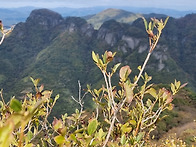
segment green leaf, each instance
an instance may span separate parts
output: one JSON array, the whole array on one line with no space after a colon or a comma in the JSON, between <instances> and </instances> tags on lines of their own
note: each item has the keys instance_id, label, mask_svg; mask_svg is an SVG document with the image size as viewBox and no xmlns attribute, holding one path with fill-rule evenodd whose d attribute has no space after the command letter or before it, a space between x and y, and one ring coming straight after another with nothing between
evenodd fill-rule
<instances>
[{"instance_id":1,"label":"green leaf","mask_svg":"<svg viewBox=\"0 0 196 147\"><path fill-rule=\"evenodd\" d=\"M100 58L98 61L98 62L100 66L103 66L103 62Z\"/></svg>"},{"instance_id":2,"label":"green leaf","mask_svg":"<svg viewBox=\"0 0 196 147\"><path fill-rule=\"evenodd\" d=\"M90 90L91 88L91 87L88 83L87 85L87 89Z\"/></svg>"},{"instance_id":3,"label":"green leaf","mask_svg":"<svg viewBox=\"0 0 196 147\"><path fill-rule=\"evenodd\" d=\"M175 86L172 82L171 85L171 90L174 95L176 92Z\"/></svg>"},{"instance_id":4,"label":"green leaf","mask_svg":"<svg viewBox=\"0 0 196 147\"><path fill-rule=\"evenodd\" d=\"M137 142L141 141L145 134L145 132L140 132L137 137L136 140Z\"/></svg>"},{"instance_id":5,"label":"green leaf","mask_svg":"<svg viewBox=\"0 0 196 147\"><path fill-rule=\"evenodd\" d=\"M54 141L58 144L62 144L65 143L65 138L61 135L57 135L59 136L54 137Z\"/></svg>"},{"instance_id":6,"label":"green leaf","mask_svg":"<svg viewBox=\"0 0 196 147\"><path fill-rule=\"evenodd\" d=\"M14 129L14 124L12 123L7 124L6 126L2 127L0 127L0 146L3 147L9 147L11 142L11 140L12 142L14 138L13 137L12 132Z\"/></svg>"},{"instance_id":7,"label":"green leaf","mask_svg":"<svg viewBox=\"0 0 196 147\"><path fill-rule=\"evenodd\" d=\"M169 17L168 15L164 22L164 26L167 24Z\"/></svg>"},{"instance_id":8,"label":"green leaf","mask_svg":"<svg viewBox=\"0 0 196 147\"><path fill-rule=\"evenodd\" d=\"M77 140L75 135L73 134L71 134L70 137L72 140L76 142Z\"/></svg>"},{"instance_id":9,"label":"green leaf","mask_svg":"<svg viewBox=\"0 0 196 147\"><path fill-rule=\"evenodd\" d=\"M10 105L11 109L12 109L16 112L18 112L22 110L22 105L19 100L18 100L14 98L13 98L10 103Z\"/></svg>"},{"instance_id":10,"label":"green leaf","mask_svg":"<svg viewBox=\"0 0 196 147\"><path fill-rule=\"evenodd\" d=\"M140 66L142 65L138 66L138 70L141 71L142 67Z\"/></svg>"},{"instance_id":11,"label":"green leaf","mask_svg":"<svg viewBox=\"0 0 196 147\"><path fill-rule=\"evenodd\" d=\"M96 130L98 125L98 121L95 119L94 119L89 122L87 130L89 135L92 135Z\"/></svg>"},{"instance_id":12,"label":"green leaf","mask_svg":"<svg viewBox=\"0 0 196 147\"><path fill-rule=\"evenodd\" d=\"M79 114L80 112L77 108L75 111L76 114Z\"/></svg>"},{"instance_id":13,"label":"green leaf","mask_svg":"<svg viewBox=\"0 0 196 147\"><path fill-rule=\"evenodd\" d=\"M155 98L157 98L157 93L155 89L154 88L150 88L147 92Z\"/></svg>"},{"instance_id":14,"label":"green leaf","mask_svg":"<svg viewBox=\"0 0 196 147\"><path fill-rule=\"evenodd\" d=\"M154 28L156 24L156 23L154 20L152 26L152 32Z\"/></svg>"},{"instance_id":15,"label":"green leaf","mask_svg":"<svg viewBox=\"0 0 196 147\"><path fill-rule=\"evenodd\" d=\"M168 107L166 108L171 111L174 107L174 105L170 103Z\"/></svg>"},{"instance_id":16,"label":"green leaf","mask_svg":"<svg viewBox=\"0 0 196 147\"><path fill-rule=\"evenodd\" d=\"M33 133L30 131L28 131L27 136L28 141L30 141L33 137Z\"/></svg>"},{"instance_id":17,"label":"green leaf","mask_svg":"<svg viewBox=\"0 0 196 147\"><path fill-rule=\"evenodd\" d=\"M136 121L134 120L130 120L129 123L134 126L136 125Z\"/></svg>"},{"instance_id":18,"label":"green leaf","mask_svg":"<svg viewBox=\"0 0 196 147\"><path fill-rule=\"evenodd\" d=\"M152 102L149 98L146 103L147 107L148 107L152 106Z\"/></svg>"},{"instance_id":19,"label":"green leaf","mask_svg":"<svg viewBox=\"0 0 196 147\"><path fill-rule=\"evenodd\" d=\"M102 128L100 130L99 128L98 136L97 136L99 140L101 140L105 137L106 133L105 134Z\"/></svg>"},{"instance_id":20,"label":"green leaf","mask_svg":"<svg viewBox=\"0 0 196 147\"><path fill-rule=\"evenodd\" d=\"M152 30L152 22L150 21L148 26L148 30Z\"/></svg>"},{"instance_id":21,"label":"green leaf","mask_svg":"<svg viewBox=\"0 0 196 147\"><path fill-rule=\"evenodd\" d=\"M112 73L115 73L118 68L119 67L121 63L119 63L115 65L114 66L112 69Z\"/></svg>"},{"instance_id":22,"label":"green leaf","mask_svg":"<svg viewBox=\"0 0 196 147\"><path fill-rule=\"evenodd\" d=\"M63 127L63 123L61 119L59 119L59 120L55 117L52 124L53 124L53 127L56 132L58 129Z\"/></svg>"},{"instance_id":23,"label":"green leaf","mask_svg":"<svg viewBox=\"0 0 196 147\"><path fill-rule=\"evenodd\" d=\"M176 82L178 81L175 82L176 89L179 89L180 88L181 82L180 81Z\"/></svg>"},{"instance_id":24,"label":"green leaf","mask_svg":"<svg viewBox=\"0 0 196 147\"><path fill-rule=\"evenodd\" d=\"M147 22L145 18L143 16L142 19L143 19L146 31L148 30Z\"/></svg>"},{"instance_id":25,"label":"green leaf","mask_svg":"<svg viewBox=\"0 0 196 147\"><path fill-rule=\"evenodd\" d=\"M121 80L122 81L126 81L126 80L131 72L131 70L129 66L127 65L122 67L121 68L119 73Z\"/></svg>"},{"instance_id":26,"label":"green leaf","mask_svg":"<svg viewBox=\"0 0 196 147\"><path fill-rule=\"evenodd\" d=\"M53 106L54 106L56 102L59 98L60 97L58 93L55 97L53 104Z\"/></svg>"},{"instance_id":27,"label":"green leaf","mask_svg":"<svg viewBox=\"0 0 196 147\"><path fill-rule=\"evenodd\" d=\"M132 127L130 127L128 122L126 123L123 125L122 124L121 130L123 134L128 133L130 133L132 129Z\"/></svg>"},{"instance_id":28,"label":"green leaf","mask_svg":"<svg viewBox=\"0 0 196 147\"><path fill-rule=\"evenodd\" d=\"M4 105L2 101L0 101L0 111L2 111L4 107Z\"/></svg>"},{"instance_id":29,"label":"green leaf","mask_svg":"<svg viewBox=\"0 0 196 147\"><path fill-rule=\"evenodd\" d=\"M99 91L96 89L94 89L94 93L99 97Z\"/></svg>"},{"instance_id":30,"label":"green leaf","mask_svg":"<svg viewBox=\"0 0 196 147\"><path fill-rule=\"evenodd\" d=\"M131 103L133 99L133 91L131 87L130 88L130 84L129 86L126 82L124 85L125 92L126 100L128 103Z\"/></svg>"},{"instance_id":31,"label":"green leaf","mask_svg":"<svg viewBox=\"0 0 196 147\"><path fill-rule=\"evenodd\" d=\"M124 145L125 145L126 141L126 137L124 133L121 137L121 144Z\"/></svg>"},{"instance_id":32,"label":"green leaf","mask_svg":"<svg viewBox=\"0 0 196 147\"><path fill-rule=\"evenodd\" d=\"M39 85L40 79L33 79L31 76L30 78L32 81L35 87L37 87L38 83Z\"/></svg>"},{"instance_id":33,"label":"green leaf","mask_svg":"<svg viewBox=\"0 0 196 147\"><path fill-rule=\"evenodd\" d=\"M92 51L92 57L95 62L98 63L98 59L94 51Z\"/></svg>"},{"instance_id":34,"label":"green leaf","mask_svg":"<svg viewBox=\"0 0 196 147\"><path fill-rule=\"evenodd\" d=\"M103 61L105 65L107 61L107 51L103 54L105 55L102 55Z\"/></svg>"}]
</instances>

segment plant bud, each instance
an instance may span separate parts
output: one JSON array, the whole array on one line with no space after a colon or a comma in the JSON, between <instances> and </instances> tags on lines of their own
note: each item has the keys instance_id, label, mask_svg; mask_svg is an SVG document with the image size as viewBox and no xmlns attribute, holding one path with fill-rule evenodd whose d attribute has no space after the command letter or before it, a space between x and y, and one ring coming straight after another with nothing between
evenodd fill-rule
<instances>
[{"instance_id":1,"label":"plant bud","mask_svg":"<svg viewBox=\"0 0 196 147\"><path fill-rule=\"evenodd\" d=\"M113 55L111 51L108 51L107 54L107 61L112 61L113 59Z\"/></svg>"}]
</instances>

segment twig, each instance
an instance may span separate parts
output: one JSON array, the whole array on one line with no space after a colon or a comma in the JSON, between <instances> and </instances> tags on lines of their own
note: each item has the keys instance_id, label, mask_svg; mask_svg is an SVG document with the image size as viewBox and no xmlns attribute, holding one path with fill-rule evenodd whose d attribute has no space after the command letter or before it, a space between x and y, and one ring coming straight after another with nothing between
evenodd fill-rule
<instances>
[{"instance_id":1,"label":"twig","mask_svg":"<svg viewBox=\"0 0 196 147\"><path fill-rule=\"evenodd\" d=\"M2 33L3 35L0 42L0 46L3 42L6 34L4 33Z\"/></svg>"},{"instance_id":2,"label":"twig","mask_svg":"<svg viewBox=\"0 0 196 147\"><path fill-rule=\"evenodd\" d=\"M116 119L116 114L114 114L114 116L112 120L112 124L111 122L110 127L108 133L108 134L104 143L103 147L105 147L107 144L109 140L109 138L113 129L114 124Z\"/></svg>"},{"instance_id":3,"label":"twig","mask_svg":"<svg viewBox=\"0 0 196 147\"><path fill-rule=\"evenodd\" d=\"M5 106L6 105L4 100L3 93L3 89L1 89L1 98L4 105Z\"/></svg>"}]
</instances>

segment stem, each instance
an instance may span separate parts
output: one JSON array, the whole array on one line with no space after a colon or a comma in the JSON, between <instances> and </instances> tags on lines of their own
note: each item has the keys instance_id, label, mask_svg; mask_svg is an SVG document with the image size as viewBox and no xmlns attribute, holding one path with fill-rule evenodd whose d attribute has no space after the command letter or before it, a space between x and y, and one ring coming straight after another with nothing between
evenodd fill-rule
<instances>
[{"instance_id":1,"label":"stem","mask_svg":"<svg viewBox=\"0 0 196 147\"><path fill-rule=\"evenodd\" d=\"M110 93L110 90L108 82L106 75L106 72L104 71L102 71L106 85L108 91L109 103L112 107L113 111L114 109L112 103L112 97L111 99L112 93Z\"/></svg>"},{"instance_id":2,"label":"stem","mask_svg":"<svg viewBox=\"0 0 196 147\"><path fill-rule=\"evenodd\" d=\"M103 146L104 147L107 145L109 138L113 129L114 124L116 119L116 113L115 113L113 118L112 121L112 122L109 129L106 139Z\"/></svg>"},{"instance_id":3,"label":"stem","mask_svg":"<svg viewBox=\"0 0 196 147\"><path fill-rule=\"evenodd\" d=\"M4 105L5 107L6 105L6 104L4 100L3 93L3 89L1 89L1 95L2 101Z\"/></svg>"},{"instance_id":4,"label":"stem","mask_svg":"<svg viewBox=\"0 0 196 147\"><path fill-rule=\"evenodd\" d=\"M0 42L0 45L3 43L5 36L4 32Z\"/></svg>"},{"instance_id":5,"label":"stem","mask_svg":"<svg viewBox=\"0 0 196 147\"><path fill-rule=\"evenodd\" d=\"M114 100L114 96L112 91L111 78L111 74L109 72L109 77L108 78L109 82L109 86L111 95L111 99L114 107L116 105ZM114 110L115 112L115 109Z\"/></svg>"},{"instance_id":6,"label":"stem","mask_svg":"<svg viewBox=\"0 0 196 147\"><path fill-rule=\"evenodd\" d=\"M24 123L22 123L21 128L19 140L19 144L18 145L19 147L23 147L23 143L22 139L23 141L24 131Z\"/></svg>"},{"instance_id":7,"label":"stem","mask_svg":"<svg viewBox=\"0 0 196 147\"><path fill-rule=\"evenodd\" d=\"M136 81L135 80L134 84L135 86L138 82L144 70L149 59L151 55L151 52L149 52L143 64L142 69L141 69ZM135 87L134 85L133 88Z\"/></svg>"}]
</instances>

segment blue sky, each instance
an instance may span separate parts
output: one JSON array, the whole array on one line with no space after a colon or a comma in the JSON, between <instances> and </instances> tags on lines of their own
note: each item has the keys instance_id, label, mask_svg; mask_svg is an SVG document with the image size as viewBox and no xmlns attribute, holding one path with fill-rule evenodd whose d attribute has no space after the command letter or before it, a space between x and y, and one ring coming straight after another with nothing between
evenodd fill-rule
<instances>
[{"instance_id":1,"label":"blue sky","mask_svg":"<svg viewBox=\"0 0 196 147\"><path fill-rule=\"evenodd\" d=\"M83 7L104 6L119 6L146 7L166 8L170 9L183 10L196 10L196 0L0 0L0 8L11 7L33 6L40 7L50 8L55 7L76 7L74 8Z\"/></svg>"}]
</instances>

